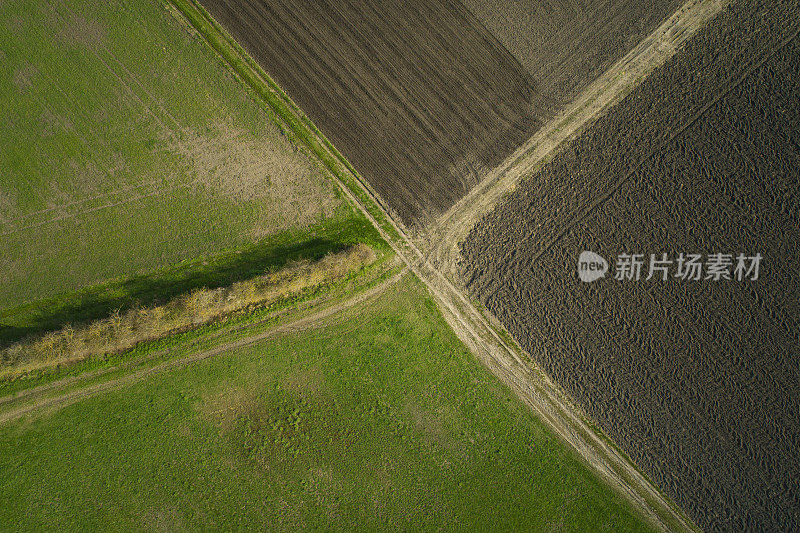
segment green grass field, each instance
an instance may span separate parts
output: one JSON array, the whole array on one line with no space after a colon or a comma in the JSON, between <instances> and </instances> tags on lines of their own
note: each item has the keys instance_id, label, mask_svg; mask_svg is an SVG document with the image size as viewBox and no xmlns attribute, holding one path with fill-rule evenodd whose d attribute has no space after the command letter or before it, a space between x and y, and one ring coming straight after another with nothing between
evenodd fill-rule
<instances>
[{"instance_id":1,"label":"green grass field","mask_svg":"<svg viewBox=\"0 0 800 533\"><path fill-rule=\"evenodd\" d=\"M250 528L288 530L303 528L350 530L389 529L624 531L648 529L623 500L598 480L459 343L418 281L407 276L381 296L342 313L323 328L285 335L203 361L58 410L11 422L0 433L0 526L21 529L227 529Z\"/></svg>"},{"instance_id":2,"label":"green grass field","mask_svg":"<svg viewBox=\"0 0 800 533\"><path fill-rule=\"evenodd\" d=\"M193 32L183 18L157 0L104 2L39 0L0 3L0 230L0 309L6 310L0 324L30 330L30 318L14 319L12 309L34 301L64 295L111 280L122 280L229 250L248 248L269 238L299 246L314 239L315 231L333 233L331 227L360 219L342 200L335 184L324 176L321 164L294 147L264 103L258 103L210 48Z\"/></svg>"}]
</instances>

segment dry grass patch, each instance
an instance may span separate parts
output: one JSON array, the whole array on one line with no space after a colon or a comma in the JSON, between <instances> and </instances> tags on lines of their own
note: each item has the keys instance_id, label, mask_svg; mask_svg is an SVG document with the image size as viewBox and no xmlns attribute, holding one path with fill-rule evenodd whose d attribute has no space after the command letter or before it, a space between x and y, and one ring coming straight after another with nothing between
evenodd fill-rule
<instances>
[{"instance_id":1,"label":"dry grass patch","mask_svg":"<svg viewBox=\"0 0 800 533\"><path fill-rule=\"evenodd\" d=\"M102 23L96 20L88 19L82 15L71 11L66 13L65 19L62 29L58 33L58 38L68 44L78 44L89 49L98 46L104 46L108 40L108 30ZM60 2L57 8L57 13L67 9Z\"/></svg>"},{"instance_id":2,"label":"dry grass patch","mask_svg":"<svg viewBox=\"0 0 800 533\"><path fill-rule=\"evenodd\" d=\"M333 184L320 182L318 169L308 157L296 147L290 150L277 130L268 131L266 139L255 138L247 129L219 121L207 132L185 131L180 139L162 139L169 150L188 163L187 171L195 176L193 183L207 192L220 196L240 206L256 199L261 201L261 223L252 229L250 236L256 240L274 232L292 226L307 227L322 218L330 218L341 201L332 192Z\"/></svg>"},{"instance_id":3,"label":"dry grass patch","mask_svg":"<svg viewBox=\"0 0 800 533\"><path fill-rule=\"evenodd\" d=\"M12 83L18 91L23 91L31 88L38 73L38 69L33 65L28 64L15 70L12 76Z\"/></svg>"}]
</instances>

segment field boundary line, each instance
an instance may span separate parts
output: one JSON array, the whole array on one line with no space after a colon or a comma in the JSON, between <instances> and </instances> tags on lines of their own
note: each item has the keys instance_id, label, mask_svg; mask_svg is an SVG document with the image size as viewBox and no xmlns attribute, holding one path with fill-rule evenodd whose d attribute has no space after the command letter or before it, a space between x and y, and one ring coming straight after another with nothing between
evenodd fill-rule
<instances>
[{"instance_id":1,"label":"field boundary line","mask_svg":"<svg viewBox=\"0 0 800 533\"><path fill-rule=\"evenodd\" d=\"M458 264L461 259L459 245L478 222L495 208L526 176L549 160L565 142L575 138L606 111L625 97L648 76L677 53L685 43L727 6L730 0L689 0L620 60L606 71L557 116L549 122L441 217L428 233L418 237L421 246L427 247L427 258L444 277L458 281ZM488 310L482 309L483 315L495 329L507 336L514 352L523 354L534 373L545 384L546 394L557 401L573 425L588 433L595 450L587 449L582 439L568 433L573 429L567 424L566 438L603 477L619 488L665 530L698 530L697 526L650 480L644 475L627 455L603 433L560 387L546 375ZM551 420L551 427L559 422Z\"/></svg>"},{"instance_id":2,"label":"field boundary line","mask_svg":"<svg viewBox=\"0 0 800 533\"><path fill-rule=\"evenodd\" d=\"M175 8L230 70L257 98L282 124L322 162L326 169L348 189L369 212L374 222L395 239L399 239L398 224L390 215L391 210L388 206L347 160L280 87L202 6L198 0L161 0Z\"/></svg>"},{"instance_id":3,"label":"field boundary line","mask_svg":"<svg viewBox=\"0 0 800 533\"><path fill-rule=\"evenodd\" d=\"M272 302L278 305L276 309L260 316L254 314L235 311L220 317L219 328L204 333L199 337L192 338L184 345L180 345L181 350L224 336L230 336L246 330L253 330L287 314L303 312L342 300L342 296L336 296L326 291L319 295L306 298L300 292L296 295L299 299L291 296L281 301ZM107 367L102 367L70 375L13 392L0 395L0 410L4 404L22 400L27 397L46 392L52 389L93 378L124 367L139 364L165 355L175 346L168 346L147 353L142 357L128 359ZM389 258L382 266L379 259L375 264L379 265L377 272L372 274L357 273L355 279L364 280L362 285L350 294L357 295L383 283L398 270L400 263L399 258ZM140 343L144 345L149 343L160 342L205 328L216 326L216 321L184 330L177 330L162 337ZM118 353L123 354L137 349L138 345ZM335 291L339 280L328 287ZM244 320L236 319L244 316ZM281 306L282 302L289 305Z\"/></svg>"},{"instance_id":4,"label":"field boundary line","mask_svg":"<svg viewBox=\"0 0 800 533\"><path fill-rule=\"evenodd\" d=\"M697 531L697 527L642 474L627 456L596 428L557 385L547 377L501 327L492 325L492 318L481 311L422 253L406 230L358 173L280 88L200 5L197 0L166 0L177 8L241 81L265 103L323 163L346 196L362 212L415 275L425 284L449 325L475 356L525 403L601 477L633 504L654 525L664 531ZM675 53L677 46L670 46L664 35L680 21L684 28L674 40L683 42L722 9L727 0L691 0L669 19L670 25L661 27L647 38L646 58L639 58L643 72L649 73ZM603 79L619 92L609 95L577 124L574 116L582 107L561 118L559 127L582 125L606 106L621 90L618 73ZM543 137L547 142L547 154L569 135L558 137L536 135L517 152L517 159L526 159L540 148L538 144ZM596 83L592 85L596 94L590 94L588 106L604 95L605 85ZM465 228L471 217L467 216L464 220L452 220L457 230L448 234L454 235ZM506 178L500 185L503 194L511 189ZM520 160L512 159L505 165L519 167ZM633 60L629 53L617 66ZM460 202L461 209L472 207L466 202ZM447 243L457 247L457 240L451 238Z\"/></svg>"}]
</instances>

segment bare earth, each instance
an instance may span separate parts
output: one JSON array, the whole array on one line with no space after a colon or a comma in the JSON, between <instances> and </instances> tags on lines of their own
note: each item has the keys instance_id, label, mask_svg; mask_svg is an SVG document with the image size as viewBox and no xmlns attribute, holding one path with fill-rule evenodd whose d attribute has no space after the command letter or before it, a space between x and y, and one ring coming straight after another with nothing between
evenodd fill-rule
<instances>
[{"instance_id":1,"label":"bare earth","mask_svg":"<svg viewBox=\"0 0 800 533\"><path fill-rule=\"evenodd\" d=\"M461 0L467 7L511 53L538 83L538 89L559 106L556 112L572 100L593 81L646 37L682 4L682 0L514 0Z\"/></svg>"},{"instance_id":2,"label":"bare earth","mask_svg":"<svg viewBox=\"0 0 800 533\"><path fill-rule=\"evenodd\" d=\"M550 105L536 89L536 83L459 2L448 0L421 1L291 0L200 0L203 5L295 101L333 143L368 180L404 224L440 214L477 182L481 174L501 161L541 125L542 112Z\"/></svg>"},{"instance_id":3,"label":"bare earth","mask_svg":"<svg viewBox=\"0 0 800 533\"><path fill-rule=\"evenodd\" d=\"M696 528L642 476L624 455L595 432L584 415L554 383L514 344L506 341L490 323L489 316L476 308L458 287L442 274L440 266L448 273L453 272L458 253L457 244L474 224L531 169L545 159L557 145L582 129L610 105L620 100L643 77L662 64L693 34L722 8L724 2L692 0L576 99L569 109L550 122L468 196L441 218L434 233L421 240L433 259L429 261L399 224L392 222L403 238L396 242L384 234L406 264L428 287L447 320L462 341L530 407L585 458L601 475L638 505L655 523L665 530L690 530ZM340 145L358 168L358 160ZM366 216L375 223L365 208L361 207ZM353 202L358 201L343 187ZM209 357L218 352L210 351L204 356ZM300 99L301 106L312 112ZM298 94L288 87L290 94ZM339 145L335 134L332 139ZM398 179L408 178L401 174Z\"/></svg>"},{"instance_id":4,"label":"bare earth","mask_svg":"<svg viewBox=\"0 0 800 533\"><path fill-rule=\"evenodd\" d=\"M796 530L800 521L798 474L800 360L800 290L796 269L800 256L800 110L796 105L800 56L800 4L796 1L736 0L665 65L577 138L569 142L474 227L462 245L464 282L548 373L578 401L616 443L629 452L634 461L704 529L739 531ZM658 277L647 281L647 265L639 281L601 280L587 284L576 278L576 262L581 250L593 250L613 263L620 253L669 254L674 261L680 253L763 255L759 279L683 280Z\"/></svg>"},{"instance_id":5,"label":"bare earth","mask_svg":"<svg viewBox=\"0 0 800 533\"><path fill-rule=\"evenodd\" d=\"M704 25L723 9L729 0L689 0L631 51L609 69L500 165L487 174L480 183L420 235L420 242L433 263L452 280L458 279L457 266L461 259L459 243L463 242L470 230L506 196L515 190L520 181L551 158L559 146L591 125L599 116L626 96L651 73L670 58Z\"/></svg>"}]
</instances>

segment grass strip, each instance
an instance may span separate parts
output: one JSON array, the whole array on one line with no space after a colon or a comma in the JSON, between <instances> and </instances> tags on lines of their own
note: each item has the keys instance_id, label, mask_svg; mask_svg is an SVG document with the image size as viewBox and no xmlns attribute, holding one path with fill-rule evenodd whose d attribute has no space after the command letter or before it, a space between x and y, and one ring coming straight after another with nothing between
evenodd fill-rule
<instances>
[{"instance_id":1,"label":"grass strip","mask_svg":"<svg viewBox=\"0 0 800 533\"><path fill-rule=\"evenodd\" d=\"M16 343L0 352L0 379L13 379L30 373L129 350L142 342L148 342L210 323L233 313L265 306L309 290L338 281L376 261L376 253L367 245L357 245L337 254L331 254L316 262L300 262L274 273L269 273L223 288L194 290L161 306L133 309L121 314L117 312L108 317L79 328L68 326L40 337Z\"/></svg>"}]
</instances>

